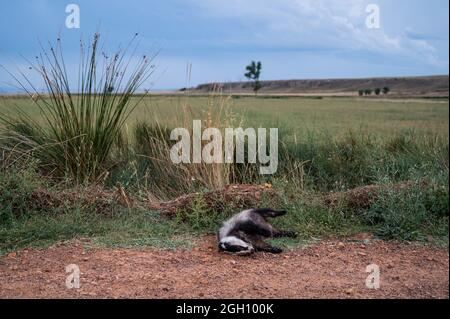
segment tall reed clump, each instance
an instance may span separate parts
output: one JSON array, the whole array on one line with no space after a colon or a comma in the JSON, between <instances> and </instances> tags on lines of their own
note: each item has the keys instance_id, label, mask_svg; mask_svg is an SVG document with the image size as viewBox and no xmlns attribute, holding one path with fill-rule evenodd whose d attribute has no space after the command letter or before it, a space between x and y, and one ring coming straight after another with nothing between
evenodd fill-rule
<instances>
[{"instance_id":1,"label":"tall reed clump","mask_svg":"<svg viewBox=\"0 0 450 319\"><path fill-rule=\"evenodd\" d=\"M152 62L155 56L150 57L144 56L137 58L134 53L137 47L136 34L124 49L119 49L116 54L109 56L105 52L100 52L99 35L97 32L87 47L80 40L80 57L78 73L78 88L75 92L70 85L77 79L72 79L66 66L62 51L61 41L59 38L55 47L51 46L49 50L43 49L34 63L29 61L31 70L36 71L45 84L46 93L40 93L30 79L22 72L17 76L8 71L18 84L32 99L33 104L39 108L44 121L37 121L19 109L16 116L0 115L0 119L3 124L1 144L4 151L8 152L8 160L12 163L28 158L36 158L44 172L59 178L68 177L77 183L96 182L104 178L112 165L110 154L127 118L139 102L140 98L132 100L133 95L154 71ZM127 54L131 49L133 54Z\"/></svg>"},{"instance_id":2,"label":"tall reed clump","mask_svg":"<svg viewBox=\"0 0 450 319\"><path fill-rule=\"evenodd\" d=\"M187 193L202 190L212 190L220 188L231 183L233 171L232 164L222 163L207 164L203 162L186 164L174 164L170 157L171 147L177 142L170 140L171 129L155 120L155 123L138 122L134 129L134 151L138 159L139 175L143 178L138 182L147 188L151 188L154 195L158 198L167 199ZM230 108L231 98L214 93L208 98L207 105L202 111L196 112L189 104L189 97L183 102L180 114L176 114L172 120L179 127L186 128L190 133L193 137L193 120L201 120L202 129L209 128L217 128L224 133L224 128L233 127L235 120ZM202 141L202 148L208 141Z\"/></svg>"}]
</instances>

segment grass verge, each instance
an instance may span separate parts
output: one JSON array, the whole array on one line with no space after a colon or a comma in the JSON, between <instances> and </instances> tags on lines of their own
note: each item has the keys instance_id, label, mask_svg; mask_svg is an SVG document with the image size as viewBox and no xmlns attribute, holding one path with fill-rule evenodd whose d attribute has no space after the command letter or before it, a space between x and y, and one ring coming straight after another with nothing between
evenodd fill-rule
<instances>
[{"instance_id":1,"label":"grass verge","mask_svg":"<svg viewBox=\"0 0 450 319\"><path fill-rule=\"evenodd\" d=\"M172 249L181 247L189 248L204 235L211 235L215 233L223 220L236 212L236 208L225 202L220 211L210 209L205 204L200 193L189 209L187 214L182 212L171 218L143 208L125 208L112 202L107 214L102 214L89 207L67 202L61 206L43 208L38 205L33 206L33 190L37 187L45 186L45 182L37 182L37 175L30 169L0 174L1 187L0 198L0 212L2 217L0 225L0 254L26 247L46 247L57 242L88 238L89 245L108 247L153 247ZM343 205L328 206L316 192L299 192L282 181L273 186L282 194L276 198L261 198L261 205L289 210L289 214L272 222L275 226L296 231L300 236L296 239L283 239L274 241L284 247L295 247L306 242L323 239L349 236L361 232L369 232L381 239L392 240L410 240L448 245L448 187L438 186L424 189L418 184L414 187L393 193L389 190L383 191L377 199L367 207L347 207Z\"/></svg>"}]
</instances>

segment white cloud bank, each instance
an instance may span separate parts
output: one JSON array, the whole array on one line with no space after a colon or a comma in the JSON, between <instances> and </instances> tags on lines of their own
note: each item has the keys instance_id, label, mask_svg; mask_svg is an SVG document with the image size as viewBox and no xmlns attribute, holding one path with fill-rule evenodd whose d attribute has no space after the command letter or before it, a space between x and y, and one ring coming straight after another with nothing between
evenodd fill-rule
<instances>
[{"instance_id":1,"label":"white cloud bank","mask_svg":"<svg viewBox=\"0 0 450 319\"><path fill-rule=\"evenodd\" d=\"M375 2L368 0L225 0L192 0L204 14L212 18L221 18L230 19L244 28L241 36L234 35L224 39L216 39L224 45L231 44L253 45L258 47L348 51L366 51L379 54L410 58L434 66L443 66L448 65L448 61L440 61L434 46L426 40L409 37L407 30L386 30L383 26L383 8L380 4L381 29L368 29L365 22L367 17L366 9L367 5Z\"/></svg>"}]
</instances>

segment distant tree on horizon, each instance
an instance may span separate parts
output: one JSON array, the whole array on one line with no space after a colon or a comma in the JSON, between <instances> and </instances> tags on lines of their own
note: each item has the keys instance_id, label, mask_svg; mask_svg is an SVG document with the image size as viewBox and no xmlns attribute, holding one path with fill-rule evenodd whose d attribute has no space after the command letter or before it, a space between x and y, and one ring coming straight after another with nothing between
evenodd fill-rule
<instances>
[{"instance_id":1,"label":"distant tree on horizon","mask_svg":"<svg viewBox=\"0 0 450 319\"><path fill-rule=\"evenodd\" d=\"M372 93L372 89L365 89L364 92L365 95L371 95Z\"/></svg>"},{"instance_id":2,"label":"distant tree on horizon","mask_svg":"<svg viewBox=\"0 0 450 319\"><path fill-rule=\"evenodd\" d=\"M386 86L384 88L383 86L382 92L383 90L383 94L388 94L390 92L390 88Z\"/></svg>"},{"instance_id":3,"label":"distant tree on horizon","mask_svg":"<svg viewBox=\"0 0 450 319\"><path fill-rule=\"evenodd\" d=\"M258 91L262 86L259 80L261 72L262 66L261 62L259 61L257 62L253 61L246 67L247 73L245 73L245 77L253 81L253 89L255 93L256 96Z\"/></svg>"},{"instance_id":4,"label":"distant tree on horizon","mask_svg":"<svg viewBox=\"0 0 450 319\"><path fill-rule=\"evenodd\" d=\"M376 87L375 92L376 95L380 95L380 94L382 90L383 89L377 88Z\"/></svg>"},{"instance_id":5,"label":"distant tree on horizon","mask_svg":"<svg viewBox=\"0 0 450 319\"><path fill-rule=\"evenodd\" d=\"M359 96L363 96L364 94L364 90L359 90L358 92Z\"/></svg>"}]
</instances>

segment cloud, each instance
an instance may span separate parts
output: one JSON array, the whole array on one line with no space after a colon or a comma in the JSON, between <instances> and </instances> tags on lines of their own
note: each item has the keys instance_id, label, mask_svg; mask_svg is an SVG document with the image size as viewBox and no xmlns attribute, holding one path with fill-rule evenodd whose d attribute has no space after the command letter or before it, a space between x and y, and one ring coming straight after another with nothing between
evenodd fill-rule
<instances>
[{"instance_id":1,"label":"cloud","mask_svg":"<svg viewBox=\"0 0 450 319\"><path fill-rule=\"evenodd\" d=\"M216 40L221 45L239 44L261 48L268 48L273 47L306 50L366 51L383 55L391 55L399 57L404 57L435 65L448 62L439 61L436 51L432 44L423 38L411 37L411 31L403 30L392 32L383 28L377 29L368 29L365 22L367 17L366 6L374 1L364 0L270 0L192 0L205 15L218 19L222 18L229 19L243 27L241 34L237 36L231 34L227 37ZM383 18L383 10L381 6L381 21Z\"/></svg>"}]
</instances>

